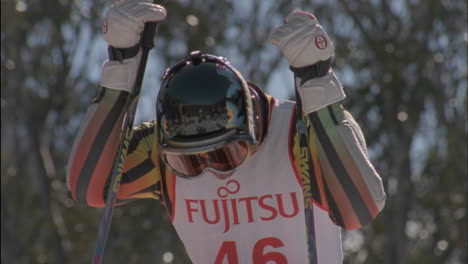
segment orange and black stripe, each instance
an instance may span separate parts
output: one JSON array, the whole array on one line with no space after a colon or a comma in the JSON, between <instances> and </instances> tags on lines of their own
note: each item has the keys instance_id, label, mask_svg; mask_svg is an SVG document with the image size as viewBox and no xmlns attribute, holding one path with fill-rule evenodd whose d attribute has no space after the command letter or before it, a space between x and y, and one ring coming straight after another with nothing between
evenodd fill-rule
<instances>
[{"instance_id":1,"label":"orange and black stripe","mask_svg":"<svg viewBox=\"0 0 468 264\"><path fill-rule=\"evenodd\" d=\"M312 113L308 115L311 123L310 128L312 132L310 136L316 140L316 149L321 169L321 175L326 193L325 192L326 203L330 214L339 225L349 229L361 227L370 223L374 218L378 212L374 202L369 192L369 187L364 181L365 176L356 163L342 136L338 130L338 126L342 126L342 122L344 118L342 107L338 103L336 104Z\"/></svg>"}]
</instances>

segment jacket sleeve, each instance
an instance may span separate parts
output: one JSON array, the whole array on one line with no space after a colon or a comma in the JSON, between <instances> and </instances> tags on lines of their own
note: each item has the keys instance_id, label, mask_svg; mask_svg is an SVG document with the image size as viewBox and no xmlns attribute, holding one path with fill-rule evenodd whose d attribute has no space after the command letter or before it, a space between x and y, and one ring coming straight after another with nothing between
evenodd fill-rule
<instances>
[{"instance_id":1,"label":"jacket sleeve","mask_svg":"<svg viewBox=\"0 0 468 264\"><path fill-rule=\"evenodd\" d=\"M385 195L381 179L368 157L365 139L359 126L350 113L343 109L339 102L328 106L302 117L306 120L307 148L309 149L311 169L312 194L314 202L320 207L328 212L334 223L348 230L362 227L370 223L384 207Z\"/></svg>"},{"instance_id":2,"label":"jacket sleeve","mask_svg":"<svg viewBox=\"0 0 468 264\"><path fill-rule=\"evenodd\" d=\"M103 88L100 95L92 102L83 121L74 142L67 166L67 184L74 200L92 207L104 207L106 194L115 158L123 132L122 128L125 114L124 107L129 93L111 89ZM158 184L161 177L154 164L151 154L154 125L147 123L133 129L126 158L124 164L124 170L117 198L117 204L121 204L137 198L158 198Z\"/></svg>"}]
</instances>

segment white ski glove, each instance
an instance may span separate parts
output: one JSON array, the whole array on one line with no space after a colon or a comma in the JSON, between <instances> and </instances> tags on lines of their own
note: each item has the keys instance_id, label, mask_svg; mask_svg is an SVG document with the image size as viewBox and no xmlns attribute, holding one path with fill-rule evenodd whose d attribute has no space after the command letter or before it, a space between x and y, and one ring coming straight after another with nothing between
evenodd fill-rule
<instances>
[{"instance_id":1,"label":"white ski glove","mask_svg":"<svg viewBox=\"0 0 468 264\"><path fill-rule=\"evenodd\" d=\"M152 0L122 0L117 2L107 11L102 28L104 40L112 47L122 49L131 48L135 46L139 43L145 22L158 22L164 20L166 16L166 11L164 7L152 3ZM101 70L101 84L103 87L131 92L135 81L141 56L141 49L136 56L119 61L109 60L105 61Z\"/></svg>"},{"instance_id":2,"label":"white ski glove","mask_svg":"<svg viewBox=\"0 0 468 264\"><path fill-rule=\"evenodd\" d=\"M301 68L313 65L317 63L329 60L334 54L334 48L326 33L315 17L310 13L303 11L294 11L285 18L285 24L274 29L270 36L270 40L275 46L279 48L291 66L295 68ZM299 76L295 80L302 103L303 112L307 114L318 110L333 103L341 100L346 97L341 84L332 70L330 69L326 75L322 77L302 80Z\"/></svg>"}]
</instances>

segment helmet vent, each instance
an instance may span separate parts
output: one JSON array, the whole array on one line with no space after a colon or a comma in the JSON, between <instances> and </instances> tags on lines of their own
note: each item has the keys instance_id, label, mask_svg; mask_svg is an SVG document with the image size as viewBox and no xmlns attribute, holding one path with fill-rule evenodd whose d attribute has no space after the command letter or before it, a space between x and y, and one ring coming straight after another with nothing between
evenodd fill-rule
<instances>
[{"instance_id":1,"label":"helmet vent","mask_svg":"<svg viewBox=\"0 0 468 264\"><path fill-rule=\"evenodd\" d=\"M193 64L196 65L200 64L202 61L202 55L201 51L194 51L190 53L190 58Z\"/></svg>"}]
</instances>

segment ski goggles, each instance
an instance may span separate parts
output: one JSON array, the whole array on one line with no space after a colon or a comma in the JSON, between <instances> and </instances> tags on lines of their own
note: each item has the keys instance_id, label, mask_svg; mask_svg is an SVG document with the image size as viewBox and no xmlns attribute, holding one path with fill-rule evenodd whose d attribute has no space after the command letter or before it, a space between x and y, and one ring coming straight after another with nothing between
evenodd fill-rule
<instances>
[{"instance_id":1,"label":"ski goggles","mask_svg":"<svg viewBox=\"0 0 468 264\"><path fill-rule=\"evenodd\" d=\"M206 170L211 170L217 172L226 174L232 172L242 165L247 159L250 156L251 150L250 144L245 140L241 140L232 142L231 142L221 147L212 150L195 153L188 153L174 152L165 150L161 154L164 161L177 175L184 177L193 177L198 176Z\"/></svg>"}]
</instances>

